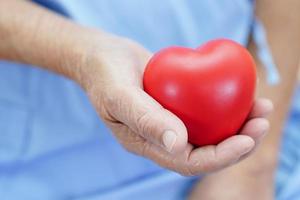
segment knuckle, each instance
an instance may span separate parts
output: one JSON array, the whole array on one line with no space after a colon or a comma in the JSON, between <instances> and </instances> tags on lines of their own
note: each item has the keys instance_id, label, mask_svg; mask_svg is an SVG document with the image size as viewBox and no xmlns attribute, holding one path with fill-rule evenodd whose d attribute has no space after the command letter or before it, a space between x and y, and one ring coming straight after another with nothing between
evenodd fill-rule
<instances>
[{"instance_id":1,"label":"knuckle","mask_svg":"<svg viewBox=\"0 0 300 200\"><path fill-rule=\"evenodd\" d=\"M192 165L188 165L184 167L183 170L183 175L187 177L195 176L196 175L200 175L198 174L202 173L202 169L201 169L198 167L196 167Z\"/></svg>"},{"instance_id":2,"label":"knuckle","mask_svg":"<svg viewBox=\"0 0 300 200\"><path fill-rule=\"evenodd\" d=\"M120 111L120 108L122 108L123 97L125 97L125 93L123 89L121 87L117 86L113 87L107 87L103 95L104 98L102 99L103 103L106 107L107 109L108 110L114 113Z\"/></svg>"},{"instance_id":3,"label":"knuckle","mask_svg":"<svg viewBox=\"0 0 300 200\"><path fill-rule=\"evenodd\" d=\"M136 127L138 132L142 134L145 138L148 138L149 137L151 132L152 132L151 128L150 124L151 126L151 113L148 111L141 113L137 119L136 120L137 127Z\"/></svg>"},{"instance_id":4,"label":"knuckle","mask_svg":"<svg viewBox=\"0 0 300 200\"><path fill-rule=\"evenodd\" d=\"M111 120L118 121L122 121L120 118L121 114L123 116L128 116L131 112L131 106L126 105L131 101L128 100L129 96L126 87L122 86L114 85L110 85L112 86L106 86L104 90L103 91L101 100L98 103L102 104L102 109L97 110L100 112L100 115Z\"/></svg>"},{"instance_id":5,"label":"knuckle","mask_svg":"<svg viewBox=\"0 0 300 200\"><path fill-rule=\"evenodd\" d=\"M204 173L209 173L213 171L217 168L217 163L214 156L209 154L204 156L196 160L191 160L187 161L187 165L185 168L186 174L189 176L193 176L198 175ZM213 151L212 154L214 154Z\"/></svg>"},{"instance_id":6,"label":"knuckle","mask_svg":"<svg viewBox=\"0 0 300 200\"><path fill-rule=\"evenodd\" d=\"M201 167L201 171L205 173L209 172L213 169L213 165L212 164L208 159L204 159L202 163L201 163ZM200 164L198 165L196 166L199 166Z\"/></svg>"},{"instance_id":7,"label":"knuckle","mask_svg":"<svg viewBox=\"0 0 300 200\"><path fill-rule=\"evenodd\" d=\"M138 115L137 119L136 117L136 121L137 127L136 128L139 133L143 135L144 138L150 138L154 136L155 134L156 127L159 127L159 121L155 120L158 118L159 118L161 111L162 108L159 107L151 110L149 110L145 109L139 113L137 113ZM154 125L155 123L155 127Z\"/></svg>"},{"instance_id":8,"label":"knuckle","mask_svg":"<svg viewBox=\"0 0 300 200\"><path fill-rule=\"evenodd\" d=\"M201 168L204 173L207 173L215 171L218 167L219 160L217 152L215 148L210 151L209 152L206 156L203 156L201 160L201 163L198 163L200 166L201 164ZM195 164L196 165L198 164L197 163Z\"/></svg>"},{"instance_id":9,"label":"knuckle","mask_svg":"<svg viewBox=\"0 0 300 200\"><path fill-rule=\"evenodd\" d=\"M196 175L200 175L198 174L202 171L199 170L199 166L197 169L196 167L189 164L189 163L186 162L184 163L180 165L179 164L176 171L181 175L187 177L195 176Z\"/></svg>"},{"instance_id":10,"label":"knuckle","mask_svg":"<svg viewBox=\"0 0 300 200\"><path fill-rule=\"evenodd\" d=\"M196 175L193 173L192 172L190 168L191 167L188 162L182 160L177 158L178 157L172 157L174 158L170 160L169 167L170 168L178 173L183 176L188 177Z\"/></svg>"}]
</instances>

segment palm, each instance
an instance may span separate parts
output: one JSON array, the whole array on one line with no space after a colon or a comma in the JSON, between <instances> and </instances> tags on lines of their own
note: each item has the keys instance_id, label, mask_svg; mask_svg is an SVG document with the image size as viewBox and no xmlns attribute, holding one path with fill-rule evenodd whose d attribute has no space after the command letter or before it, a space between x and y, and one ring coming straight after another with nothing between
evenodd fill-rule
<instances>
[{"instance_id":1,"label":"palm","mask_svg":"<svg viewBox=\"0 0 300 200\"><path fill-rule=\"evenodd\" d=\"M263 135L268 129L268 121L263 118L272 108L272 104L268 100L260 99L256 100L251 113L247 122L239 134L229 138L217 145L207 146L194 149L192 145L187 143L187 131L182 121L176 116L164 108L156 101L143 91L142 86L142 79L144 68L149 59L152 55L143 48L135 43L125 41L112 56L103 56L107 60L101 60L101 66L105 65L105 70L97 71L98 63L91 63L95 65L93 73L92 86L88 91L89 95L99 114L111 129L119 141L127 150L150 159L162 166L185 175L194 175L206 172L214 171L230 165L247 156L246 154L252 151ZM171 130L176 133L176 141L167 149L163 137L166 130Z\"/></svg>"}]
</instances>

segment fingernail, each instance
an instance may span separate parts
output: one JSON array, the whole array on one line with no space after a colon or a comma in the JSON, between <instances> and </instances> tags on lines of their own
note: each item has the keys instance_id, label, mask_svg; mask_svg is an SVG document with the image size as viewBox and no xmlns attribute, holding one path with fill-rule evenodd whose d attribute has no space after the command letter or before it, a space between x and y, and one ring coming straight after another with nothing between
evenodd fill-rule
<instances>
[{"instance_id":1,"label":"fingernail","mask_svg":"<svg viewBox=\"0 0 300 200\"><path fill-rule=\"evenodd\" d=\"M168 130L164 132L163 136L162 140L163 138L163 143L167 151L170 152L172 151L173 147L176 142L177 138L177 134L174 131Z\"/></svg>"}]
</instances>

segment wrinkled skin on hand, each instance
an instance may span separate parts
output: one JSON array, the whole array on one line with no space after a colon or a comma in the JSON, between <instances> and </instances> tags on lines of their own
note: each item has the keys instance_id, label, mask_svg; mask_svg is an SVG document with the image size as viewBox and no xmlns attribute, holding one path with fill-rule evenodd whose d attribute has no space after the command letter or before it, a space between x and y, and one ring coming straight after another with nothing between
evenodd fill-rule
<instances>
[{"instance_id":1,"label":"wrinkled skin on hand","mask_svg":"<svg viewBox=\"0 0 300 200\"><path fill-rule=\"evenodd\" d=\"M107 36L107 38L101 39L94 43L83 59L80 73L81 75L80 82L82 86L87 92L98 113L105 123L111 130L121 145L128 151L152 160L161 166L187 176L196 175L215 171L226 167L233 164L246 157L253 151L269 128L269 122L264 118L272 109L272 104L269 100L263 99L257 99L254 104L252 111L247 122L241 130L239 134L229 138L217 145L206 146L198 148L195 148L187 142L187 131L182 121L172 113L165 109L156 101L143 91L142 84L143 71L152 54L135 42L122 38L111 36Z\"/></svg>"}]
</instances>

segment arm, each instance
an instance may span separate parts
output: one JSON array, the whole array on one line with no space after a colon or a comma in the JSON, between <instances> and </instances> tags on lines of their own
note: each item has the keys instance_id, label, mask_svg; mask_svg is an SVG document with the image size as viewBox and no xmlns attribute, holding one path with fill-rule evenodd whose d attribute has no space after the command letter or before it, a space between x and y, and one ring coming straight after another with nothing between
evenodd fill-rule
<instances>
[{"instance_id":1,"label":"arm","mask_svg":"<svg viewBox=\"0 0 300 200\"><path fill-rule=\"evenodd\" d=\"M88 42L88 39L83 37L88 35L84 29L66 20L60 16L52 14L45 9L41 7L36 6L32 3L25 1L15 1L1 0L0 3L0 58L3 59L26 63L39 66L69 77L76 77L75 71L79 71L79 65L82 61L85 49L82 47L85 42Z\"/></svg>"},{"instance_id":2,"label":"arm","mask_svg":"<svg viewBox=\"0 0 300 200\"><path fill-rule=\"evenodd\" d=\"M219 169L229 165L236 161L253 149L268 128L268 120L259 118L269 111L268 106L269 102L265 100L257 100L251 115L258 119L254 122L247 123L239 135L230 138L216 146L194 149L187 141L187 131L183 123L174 115L163 108L143 91L141 82L145 65L151 56L149 52L141 46L133 41L97 30L81 26L36 5L27 1L9 0L0 0L0 58L32 64L66 76L76 81L85 90L100 116L111 129L118 140L127 150L150 159L162 166L185 175L194 175Z\"/></svg>"},{"instance_id":3,"label":"arm","mask_svg":"<svg viewBox=\"0 0 300 200\"><path fill-rule=\"evenodd\" d=\"M279 69L282 79L279 85L274 86L270 86L266 83L264 67L259 64L258 69L260 81L259 84L259 96L265 96L271 99L274 103L275 110L270 118L271 128L270 132L263 141L261 145L254 154L237 165L231 167L220 172L204 178L202 182L194 188L194 192L191 199L222 199L226 200L233 199L239 199L242 195L244 199L273 199L273 177L276 167L280 141L283 126L290 103L291 97L296 81L297 71L300 55L300 15L299 10L300 6L300 2L296 0L281 1L279 0L258 0L257 5L257 14L265 26L269 43L276 63ZM249 49L255 54L255 48L252 42ZM231 185L232 190L228 190L227 185Z\"/></svg>"}]
</instances>

